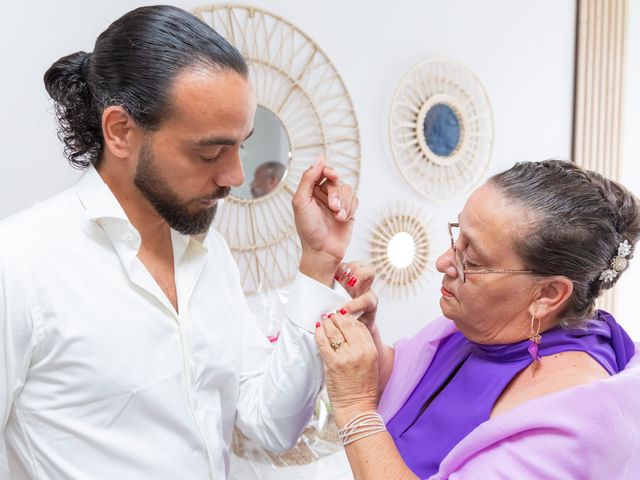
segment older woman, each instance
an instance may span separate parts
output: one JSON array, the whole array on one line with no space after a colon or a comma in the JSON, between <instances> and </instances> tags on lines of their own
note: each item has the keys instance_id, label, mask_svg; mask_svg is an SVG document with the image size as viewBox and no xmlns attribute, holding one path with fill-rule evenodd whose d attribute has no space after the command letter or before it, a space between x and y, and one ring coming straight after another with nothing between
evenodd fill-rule
<instances>
[{"instance_id":1,"label":"older woman","mask_svg":"<svg viewBox=\"0 0 640 480\"><path fill-rule=\"evenodd\" d=\"M374 322L377 300L369 288L373 277L364 265L350 264L339 280L355 299L317 325L316 338L325 365L327 385L334 413L356 479L495 479L640 478L640 355L635 354L635 345L610 314L593 308L596 297L616 283L629 262L640 233L639 201L622 186L568 162L553 160L519 164L493 177L472 193L455 223L449 223L451 246L435 263L443 275L440 304L444 317L430 323L412 339L400 341L393 348L383 345ZM365 311L359 322L349 313Z\"/></svg>"}]
</instances>

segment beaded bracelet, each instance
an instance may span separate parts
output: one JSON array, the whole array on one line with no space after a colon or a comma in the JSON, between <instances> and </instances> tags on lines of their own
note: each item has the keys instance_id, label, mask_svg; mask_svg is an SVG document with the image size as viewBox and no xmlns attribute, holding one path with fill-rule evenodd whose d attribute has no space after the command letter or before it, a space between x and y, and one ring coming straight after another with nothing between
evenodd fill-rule
<instances>
[{"instance_id":1,"label":"beaded bracelet","mask_svg":"<svg viewBox=\"0 0 640 480\"><path fill-rule=\"evenodd\" d=\"M346 446L356 441L387 430L382 417L376 412L367 412L357 416L348 422L339 432L340 437L344 446Z\"/></svg>"}]
</instances>

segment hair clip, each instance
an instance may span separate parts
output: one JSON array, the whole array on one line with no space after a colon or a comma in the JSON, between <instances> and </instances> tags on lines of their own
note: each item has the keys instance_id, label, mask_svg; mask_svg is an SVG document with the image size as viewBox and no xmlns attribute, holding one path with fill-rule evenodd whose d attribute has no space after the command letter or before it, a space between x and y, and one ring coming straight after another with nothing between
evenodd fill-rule
<instances>
[{"instance_id":1,"label":"hair clip","mask_svg":"<svg viewBox=\"0 0 640 480\"><path fill-rule=\"evenodd\" d=\"M611 262L611 268L605 270L599 275L599 280L606 282L611 282L623 271L628 267L628 260L626 257L631 253L631 246L626 239L620 243L616 255Z\"/></svg>"}]
</instances>

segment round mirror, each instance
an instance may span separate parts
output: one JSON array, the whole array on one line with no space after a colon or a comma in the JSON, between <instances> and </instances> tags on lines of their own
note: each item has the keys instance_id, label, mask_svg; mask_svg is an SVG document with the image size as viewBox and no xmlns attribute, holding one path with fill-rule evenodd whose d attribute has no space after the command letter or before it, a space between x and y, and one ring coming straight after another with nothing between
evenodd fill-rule
<instances>
[{"instance_id":1,"label":"round mirror","mask_svg":"<svg viewBox=\"0 0 640 480\"><path fill-rule=\"evenodd\" d=\"M243 145L241 156L245 178L243 185L232 189L231 193L237 197L248 200L263 197L277 188L285 177L291 157L291 148L289 138L286 129L278 117L270 110L258 104L254 121L254 131L252 135Z\"/></svg>"},{"instance_id":2,"label":"round mirror","mask_svg":"<svg viewBox=\"0 0 640 480\"><path fill-rule=\"evenodd\" d=\"M437 103L430 108L425 117L423 125L423 131L425 142L431 151L437 155L447 157L451 155L456 151L461 139L461 131L460 120L452 107L444 103Z\"/></svg>"},{"instance_id":3,"label":"round mirror","mask_svg":"<svg viewBox=\"0 0 640 480\"><path fill-rule=\"evenodd\" d=\"M416 243L414 239L408 232L398 232L389 241L387 248L387 255L390 263L395 267L401 269L408 267L414 261Z\"/></svg>"}]
</instances>

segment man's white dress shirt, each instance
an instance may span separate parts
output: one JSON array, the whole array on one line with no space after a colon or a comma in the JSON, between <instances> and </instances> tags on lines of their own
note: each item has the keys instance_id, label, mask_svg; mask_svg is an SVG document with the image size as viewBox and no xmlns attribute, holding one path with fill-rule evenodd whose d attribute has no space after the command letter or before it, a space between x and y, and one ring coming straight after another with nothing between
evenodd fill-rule
<instances>
[{"instance_id":1,"label":"man's white dress shirt","mask_svg":"<svg viewBox=\"0 0 640 480\"><path fill-rule=\"evenodd\" d=\"M89 168L76 186L39 205L0 223L0 420L5 434L11 479L155 479L225 479L228 469L228 447L234 424L266 448L284 451L293 445L309 419L324 373L311 331L321 312L335 309L346 297L302 275L296 278L277 346L274 350L258 328L246 304L235 263L224 240L213 230L206 236L185 236L172 230L178 314L137 256L142 239L95 168Z\"/></svg>"}]
</instances>

